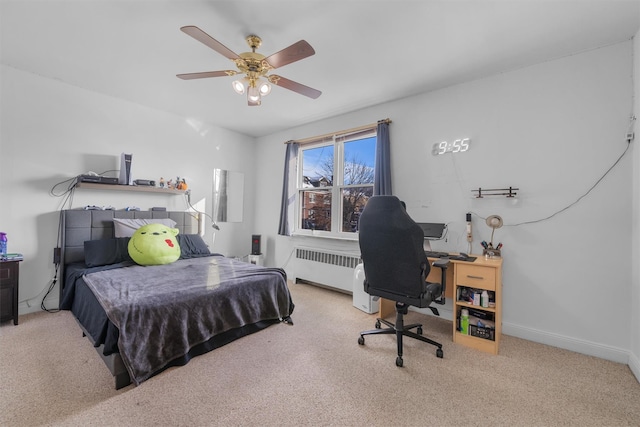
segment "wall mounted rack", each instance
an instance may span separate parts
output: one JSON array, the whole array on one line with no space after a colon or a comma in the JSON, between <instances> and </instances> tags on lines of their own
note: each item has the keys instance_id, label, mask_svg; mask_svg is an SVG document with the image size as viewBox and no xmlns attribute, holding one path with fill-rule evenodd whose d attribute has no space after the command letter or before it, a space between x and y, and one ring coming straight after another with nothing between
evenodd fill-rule
<instances>
[{"instance_id":1,"label":"wall mounted rack","mask_svg":"<svg viewBox=\"0 0 640 427\"><path fill-rule=\"evenodd\" d=\"M483 189L479 187L478 189L471 190L475 195L476 198L482 198L486 196L505 196L508 198L512 198L517 195L516 191L519 191L519 188L510 187L503 189Z\"/></svg>"}]
</instances>

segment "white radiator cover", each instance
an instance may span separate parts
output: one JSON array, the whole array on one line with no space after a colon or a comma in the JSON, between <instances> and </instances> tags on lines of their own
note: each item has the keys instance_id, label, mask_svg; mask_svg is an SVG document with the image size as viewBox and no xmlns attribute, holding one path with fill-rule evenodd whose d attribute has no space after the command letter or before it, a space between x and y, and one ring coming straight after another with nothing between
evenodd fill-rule
<instances>
[{"instance_id":1,"label":"white radiator cover","mask_svg":"<svg viewBox=\"0 0 640 427\"><path fill-rule=\"evenodd\" d=\"M350 293L353 291L353 276L356 266L361 262L360 257L345 253L299 247L296 247L294 255L294 281L302 280L333 288Z\"/></svg>"}]
</instances>

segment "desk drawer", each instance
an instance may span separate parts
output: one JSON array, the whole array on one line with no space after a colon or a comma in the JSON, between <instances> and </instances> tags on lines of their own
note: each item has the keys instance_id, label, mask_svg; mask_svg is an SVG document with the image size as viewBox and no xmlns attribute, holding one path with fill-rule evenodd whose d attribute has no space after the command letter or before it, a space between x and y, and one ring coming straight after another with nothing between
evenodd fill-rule
<instances>
[{"instance_id":1,"label":"desk drawer","mask_svg":"<svg viewBox=\"0 0 640 427\"><path fill-rule=\"evenodd\" d=\"M457 285L466 286L476 288L491 290L495 291L496 287L496 272L495 268L469 265L457 265Z\"/></svg>"}]
</instances>

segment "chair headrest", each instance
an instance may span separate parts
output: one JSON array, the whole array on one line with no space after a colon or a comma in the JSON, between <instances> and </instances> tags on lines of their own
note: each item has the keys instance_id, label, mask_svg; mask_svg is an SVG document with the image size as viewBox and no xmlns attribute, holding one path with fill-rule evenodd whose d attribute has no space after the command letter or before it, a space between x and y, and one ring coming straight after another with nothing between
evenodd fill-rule
<instances>
[{"instance_id":1,"label":"chair headrest","mask_svg":"<svg viewBox=\"0 0 640 427\"><path fill-rule=\"evenodd\" d=\"M429 268L423 248L424 233L421 227L415 223L407 213L399 200L396 196L375 196L369 199L361 215L359 225L359 243L367 280L373 287L392 287L408 296L418 294L423 290L424 280L423 274L428 274Z\"/></svg>"}]
</instances>

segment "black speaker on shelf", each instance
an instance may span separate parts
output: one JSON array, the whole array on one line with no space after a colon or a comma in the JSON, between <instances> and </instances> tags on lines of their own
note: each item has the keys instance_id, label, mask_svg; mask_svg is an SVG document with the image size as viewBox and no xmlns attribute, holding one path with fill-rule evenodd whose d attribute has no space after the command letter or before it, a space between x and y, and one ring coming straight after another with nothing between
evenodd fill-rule
<instances>
[{"instance_id":1,"label":"black speaker on shelf","mask_svg":"<svg viewBox=\"0 0 640 427\"><path fill-rule=\"evenodd\" d=\"M261 253L261 235L252 235L251 254L252 255L260 255Z\"/></svg>"}]
</instances>

